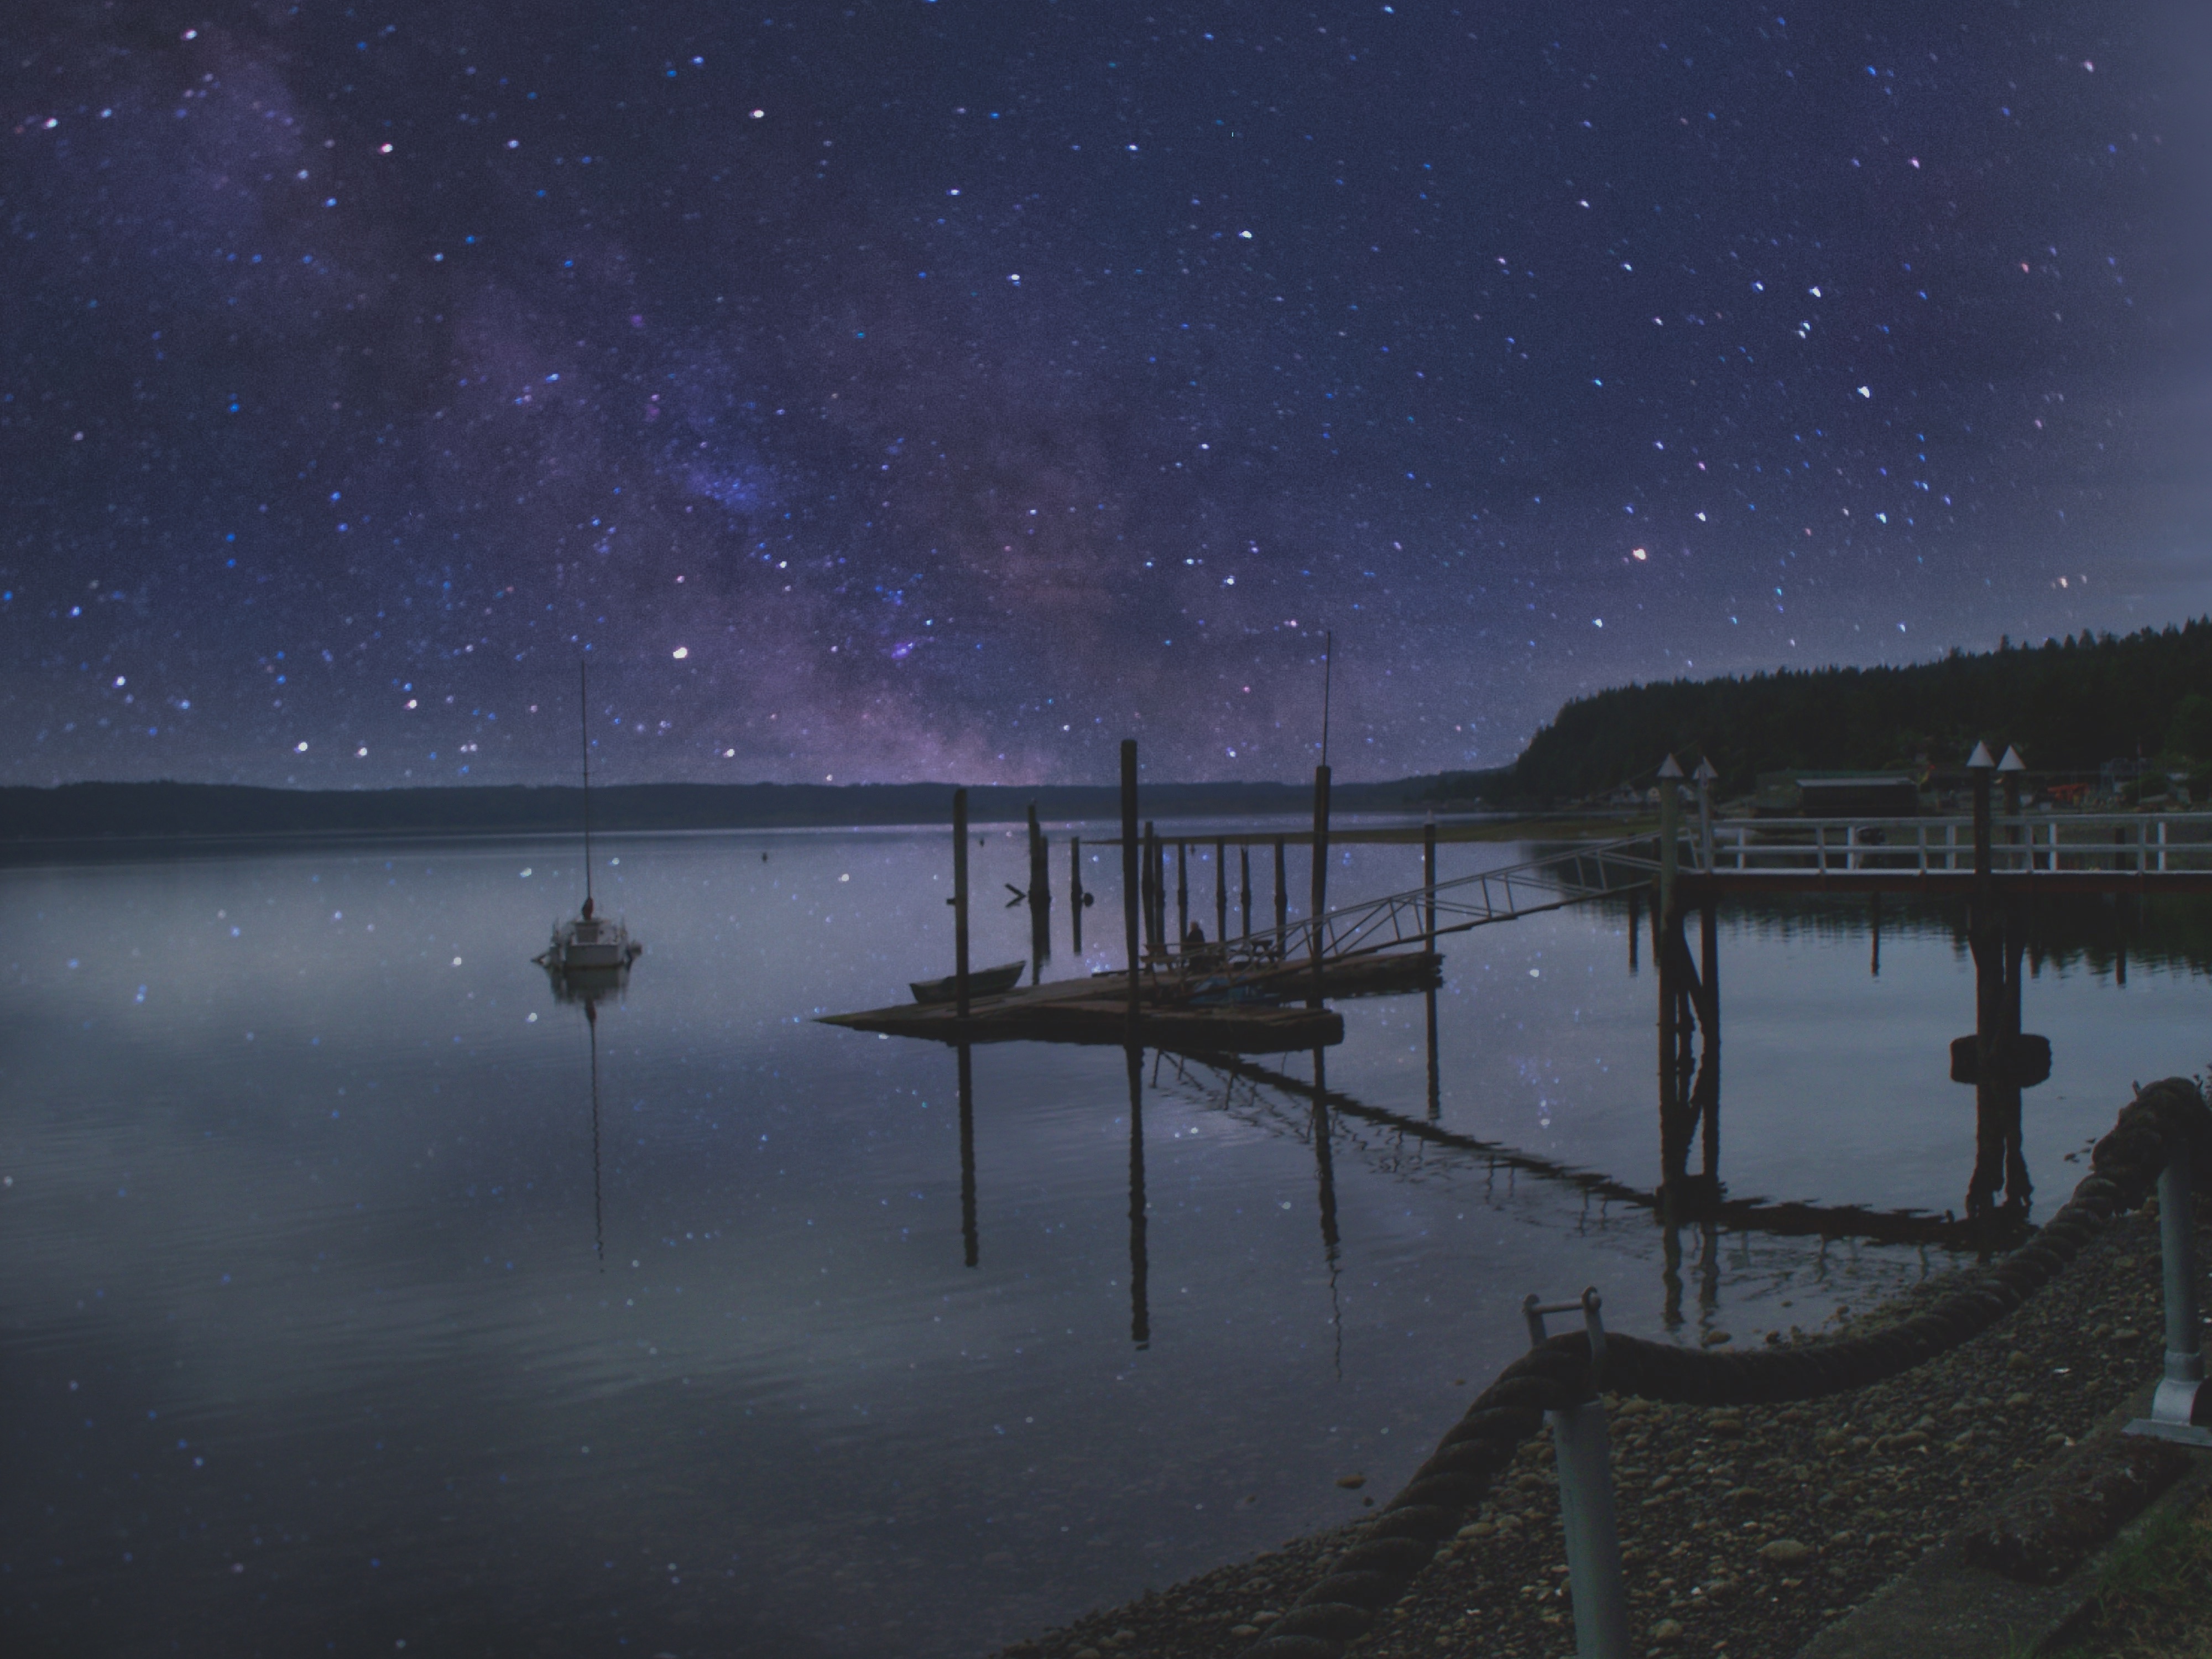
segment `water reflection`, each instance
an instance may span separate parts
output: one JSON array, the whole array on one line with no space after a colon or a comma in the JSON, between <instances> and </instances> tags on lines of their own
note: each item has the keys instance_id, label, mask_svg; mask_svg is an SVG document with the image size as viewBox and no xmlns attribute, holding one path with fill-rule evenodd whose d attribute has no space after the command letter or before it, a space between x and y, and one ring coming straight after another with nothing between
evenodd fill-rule
<instances>
[{"instance_id":1,"label":"water reflection","mask_svg":"<svg viewBox=\"0 0 2212 1659\"><path fill-rule=\"evenodd\" d=\"M1133 1044L1125 1049L1129 1127L1128 1172L1128 1208L1131 1318L1130 1340L1139 1350L1150 1346L1149 1264L1143 1135L1143 1049Z\"/></svg>"}]
</instances>

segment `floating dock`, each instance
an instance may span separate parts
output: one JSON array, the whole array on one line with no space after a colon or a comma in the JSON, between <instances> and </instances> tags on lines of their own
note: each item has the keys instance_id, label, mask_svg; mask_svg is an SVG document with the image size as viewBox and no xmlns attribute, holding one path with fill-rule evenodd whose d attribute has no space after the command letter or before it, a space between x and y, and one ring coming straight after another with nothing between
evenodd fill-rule
<instances>
[{"instance_id":1,"label":"floating dock","mask_svg":"<svg viewBox=\"0 0 2212 1659\"><path fill-rule=\"evenodd\" d=\"M821 1018L820 1023L855 1030L959 1044L1021 1040L1123 1046L1132 1042L1126 972L1112 972L974 999L963 1021L952 1003L908 1004ZM1133 1041L1143 1046L1193 1055L1288 1053L1334 1046L1343 1039L1343 1018L1331 1008L1310 1009L1296 1001L1203 1003L1187 1000L1187 976L1147 974ZM1433 988L1440 981L1441 956L1425 951L1394 952L1325 963L1322 978L1322 995L1387 994ZM1313 983L1311 963L1296 963L1236 976L1237 984L1294 999Z\"/></svg>"}]
</instances>

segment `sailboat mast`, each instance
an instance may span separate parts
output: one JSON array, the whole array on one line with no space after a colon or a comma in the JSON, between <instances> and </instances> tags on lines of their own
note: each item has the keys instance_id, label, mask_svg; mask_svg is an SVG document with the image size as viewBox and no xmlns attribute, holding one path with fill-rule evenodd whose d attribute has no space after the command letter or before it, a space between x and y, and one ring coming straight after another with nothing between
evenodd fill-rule
<instances>
[{"instance_id":1,"label":"sailboat mast","mask_svg":"<svg viewBox=\"0 0 2212 1659\"><path fill-rule=\"evenodd\" d=\"M580 661L580 730L582 750L584 842L584 859L586 879L586 908L590 906L592 896L591 811L589 793L589 759L587 661Z\"/></svg>"}]
</instances>

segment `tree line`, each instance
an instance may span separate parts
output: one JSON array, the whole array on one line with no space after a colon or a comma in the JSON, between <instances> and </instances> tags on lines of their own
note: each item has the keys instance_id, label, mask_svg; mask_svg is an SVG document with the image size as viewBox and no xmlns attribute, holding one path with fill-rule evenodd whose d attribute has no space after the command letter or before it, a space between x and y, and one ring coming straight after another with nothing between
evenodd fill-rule
<instances>
[{"instance_id":1,"label":"tree line","mask_svg":"<svg viewBox=\"0 0 2212 1659\"><path fill-rule=\"evenodd\" d=\"M1977 741L2017 747L2035 774L2091 773L2112 758L2156 760L2179 772L2212 771L2212 617L2122 636L2088 634L1974 654L1956 649L1936 661L1898 667L1839 667L1629 685L1571 701L1536 733L1515 765L1494 775L1463 775L1487 799L1558 802L1599 796L1624 784L1646 784L1662 756L1673 752L1687 770L1702 756L1718 769L1723 794L1751 789L1759 773L1788 769L1956 770Z\"/></svg>"}]
</instances>

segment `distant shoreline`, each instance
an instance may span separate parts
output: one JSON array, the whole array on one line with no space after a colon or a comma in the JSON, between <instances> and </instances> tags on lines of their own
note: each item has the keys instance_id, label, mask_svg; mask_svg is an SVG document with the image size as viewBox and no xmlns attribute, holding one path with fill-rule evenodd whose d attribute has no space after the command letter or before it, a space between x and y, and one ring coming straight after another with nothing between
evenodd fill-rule
<instances>
[{"instance_id":1,"label":"distant shoreline","mask_svg":"<svg viewBox=\"0 0 2212 1659\"><path fill-rule=\"evenodd\" d=\"M583 793L574 787L491 786L362 791L317 791L157 781L0 788L0 848L18 854L79 848L325 841L338 837L410 838L574 833L582 823ZM654 784L595 787L591 800L594 830L607 833L949 825L954 785L940 784L826 786ZM1147 819L1275 817L1311 812L1311 790L1305 784L1154 784L1140 790L1140 810ZM1114 821L1120 814L1118 791L1110 786L969 786L969 822L981 825L1024 822L1031 805L1048 821ZM1442 799L1439 778L1418 777L1386 783L1336 785L1331 794L1336 816L1472 808L1474 802Z\"/></svg>"}]
</instances>

